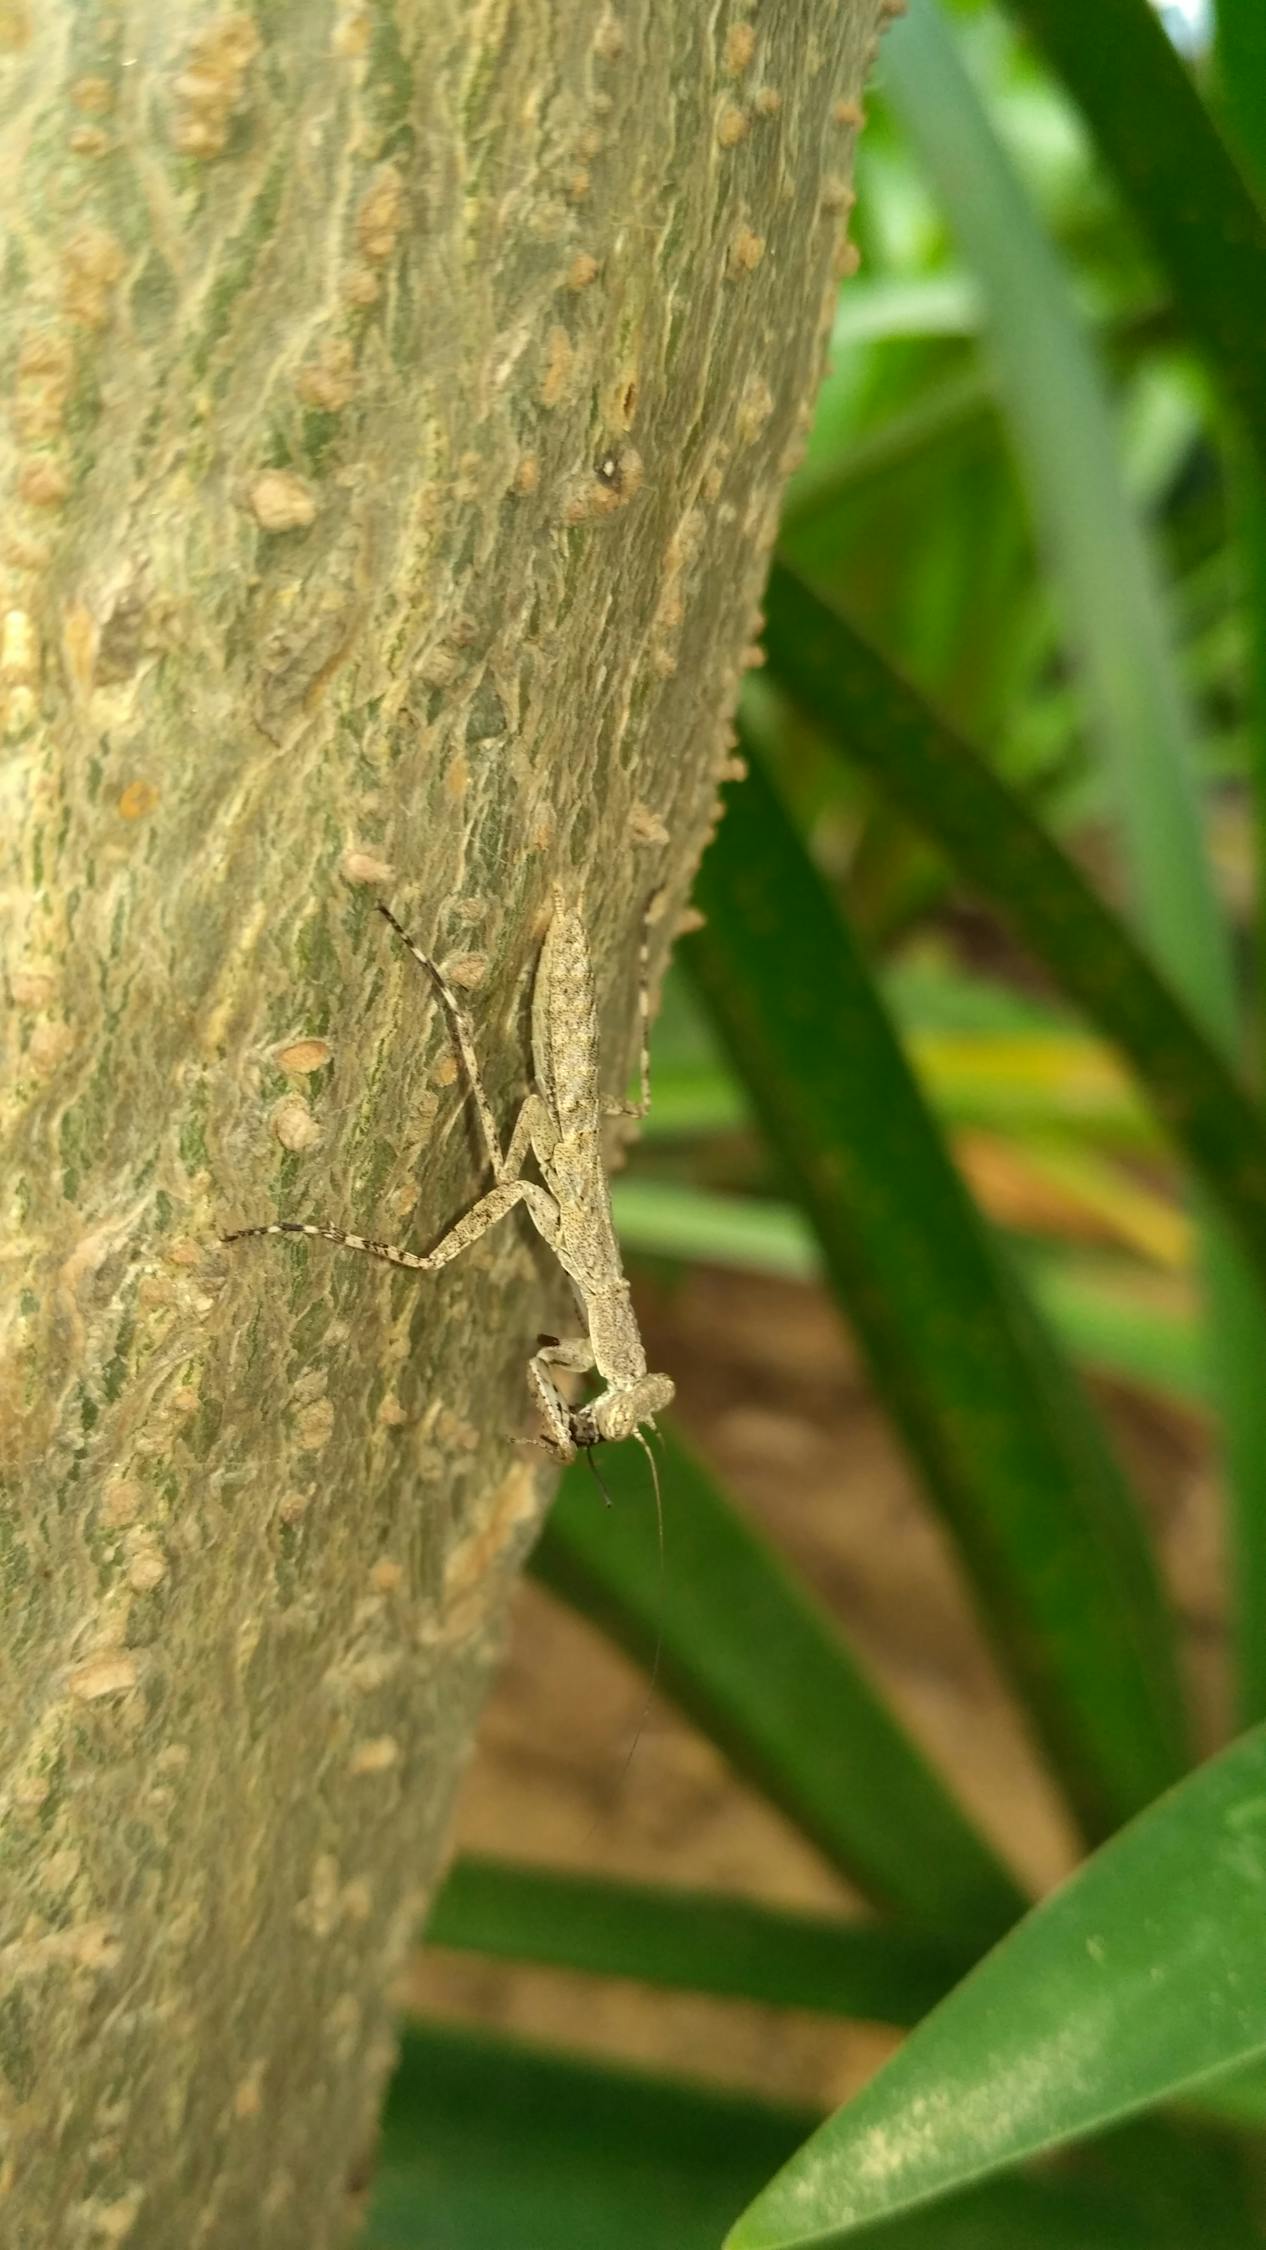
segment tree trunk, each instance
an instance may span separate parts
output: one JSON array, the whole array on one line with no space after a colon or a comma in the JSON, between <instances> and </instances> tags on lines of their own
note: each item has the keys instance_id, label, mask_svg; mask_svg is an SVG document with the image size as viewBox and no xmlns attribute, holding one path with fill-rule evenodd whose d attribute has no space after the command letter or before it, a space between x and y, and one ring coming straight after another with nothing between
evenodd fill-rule
<instances>
[{"instance_id":1,"label":"tree trunk","mask_svg":"<svg viewBox=\"0 0 1266 2250\"><path fill-rule=\"evenodd\" d=\"M507 1121L529 1072L526 1002L553 878L581 903L595 954L610 1093L630 1062L638 911L660 879L679 906L708 830L779 499L817 374L862 81L880 0L762 0L751 19L682 0L624 0L618 12L567 0L273 0L217 16L204 5L2 0L7 380L3 792L10 980L4 1176L23 1273L3 1302L4 1883L0 1929L0 2232L14 2245L322 2245L340 2240L391 2054L387 1989L432 1884L510 1586L549 1493L544 1457L526 1451L525 1359L565 1302L556 1271L517 1217L444 1272L414 1280L319 1243L218 1245L220 1230L276 1216L326 1219L425 1248L488 1182L434 995L371 908L385 897L469 999L497 1116Z\"/></svg>"}]
</instances>

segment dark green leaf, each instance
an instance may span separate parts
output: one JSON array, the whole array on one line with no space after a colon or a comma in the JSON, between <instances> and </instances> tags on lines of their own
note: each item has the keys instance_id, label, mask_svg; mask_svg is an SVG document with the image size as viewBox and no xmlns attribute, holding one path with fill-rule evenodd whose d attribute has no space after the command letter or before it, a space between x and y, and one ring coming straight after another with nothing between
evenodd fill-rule
<instances>
[{"instance_id":1,"label":"dark green leaf","mask_svg":"<svg viewBox=\"0 0 1266 2250\"><path fill-rule=\"evenodd\" d=\"M972 1964L972 1952L953 1952L945 1942L878 1923L777 1910L718 1894L581 1876L468 1855L456 1861L435 1901L427 1927L427 1943L673 1987L906 2026L918 2021Z\"/></svg>"},{"instance_id":2,"label":"dark green leaf","mask_svg":"<svg viewBox=\"0 0 1266 2250\"><path fill-rule=\"evenodd\" d=\"M372 2209L361 2250L649 2250L715 2250L733 2213L813 2123L804 2112L606 2065L578 2056L550 2054L448 2025L407 2029L386 2107Z\"/></svg>"},{"instance_id":3,"label":"dark green leaf","mask_svg":"<svg viewBox=\"0 0 1266 2250\"><path fill-rule=\"evenodd\" d=\"M780 683L844 755L864 769L877 787L947 853L962 877L987 898L1086 1016L1128 1059L1166 1128L1206 1184L1260 1275L1266 1280L1266 1122L1209 1039L1112 910L1101 901L1067 855L967 743L939 719L842 617L784 568L775 568L765 596L769 662Z\"/></svg>"},{"instance_id":4,"label":"dark green leaf","mask_svg":"<svg viewBox=\"0 0 1266 2250\"><path fill-rule=\"evenodd\" d=\"M601 1471L618 1505L605 1509L582 1461L569 1469L531 1562L533 1572L649 1667L662 1630L660 1677L668 1693L755 1783L870 1897L925 1928L946 1932L954 1946L991 1939L1023 1909L1020 1894L871 1688L825 1615L755 1529L719 1494L698 1462L669 1434L661 1457L667 1551L661 1576L646 1462L634 1446L606 1449Z\"/></svg>"},{"instance_id":5,"label":"dark green leaf","mask_svg":"<svg viewBox=\"0 0 1266 2250\"><path fill-rule=\"evenodd\" d=\"M683 949L792 1184L818 1235L828 1273L865 1347L880 1391L950 1528L996 1648L1019 1687L1049 1756L1091 1833L1103 1832L1158 1792L1181 1769L1183 1728L1169 1624L1134 1507L1085 1400L993 1246L951 1162L853 942L759 766L734 793L697 887L707 924Z\"/></svg>"},{"instance_id":6,"label":"dark green leaf","mask_svg":"<svg viewBox=\"0 0 1266 2250\"><path fill-rule=\"evenodd\" d=\"M1173 291L1178 315L1224 384L1252 436L1263 469L1266 458L1266 220L1148 0L1009 0L1011 11L1039 44L1088 120L1097 142Z\"/></svg>"},{"instance_id":7,"label":"dark green leaf","mask_svg":"<svg viewBox=\"0 0 1266 2250\"><path fill-rule=\"evenodd\" d=\"M1249 179L1254 183L1259 202L1266 201L1266 13L1259 0L1215 0L1217 88L1230 139Z\"/></svg>"},{"instance_id":8,"label":"dark green leaf","mask_svg":"<svg viewBox=\"0 0 1266 2250\"><path fill-rule=\"evenodd\" d=\"M734 2212L817 2121L810 2113L567 2054L544 2051L449 2024L410 2026L387 2101L370 2213L360 2250L715 2250ZM1083 2153L1076 2167L1049 2179L997 2179L927 2213L898 2218L883 2234L884 2250L1097 2250L1233 2250L1250 2241L1231 2150L1191 2135L1142 2138L1138 2126Z\"/></svg>"}]
</instances>

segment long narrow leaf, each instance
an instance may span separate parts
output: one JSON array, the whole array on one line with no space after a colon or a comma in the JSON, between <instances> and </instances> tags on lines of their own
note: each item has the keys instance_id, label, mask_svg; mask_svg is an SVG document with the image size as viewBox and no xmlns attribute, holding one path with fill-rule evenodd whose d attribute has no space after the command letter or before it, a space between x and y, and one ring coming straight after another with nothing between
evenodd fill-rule
<instances>
[{"instance_id":1,"label":"long narrow leaf","mask_svg":"<svg viewBox=\"0 0 1266 2250\"><path fill-rule=\"evenodd\" d=\"M995 366L1050 561L1072 652L1085 680L1094 729L1118 795L1123 843L1146 934L1158 961L1213 1036L1234 1052L1240 1034L1228 932L1219 912L1204 847L1195 775L1195 732L1149 550L1123 487L1106 388L1072 307L1053 251L979 102L933 0L911 0L910 14L887 43L885 68L892 95L914 136L980 284ZM1235 1242L1211 1219L1205 1228L1211 1379L1224 1438L1234 1569L1238 1698L1242 1717L1266 1713L1266 1385L1266 1303ZM1112 0L1118 18L1127 0Z\"/></svg>"},{"instance_id":2,"label":"long narrow leaf","mask_svg":"<svg viewBox=\"0 0 1266 2250\"><path fill-rule=\"evenodd\" d=\"M1266 457L1244 445L1231 448L1230 469L1235 527L1240 552L1247 647L1244 669L1256 835L1258 992L1255 1013L1258 1074L1262 1071L1263 1007L1260 980L1266 917L1266 634ZM1237 1460L1233 1485L1238 1500L1231 1526L1239 1717L1246 1724L1266 1716L1266 1535L1263 1531L1261 1461L1266 1449L1266 1417L1241 1409L1237 1419ZM1217 85L1229 129L1260 202L1266 202L1266 13L1259 0L1217 0ZM1258 1334L1246 1324L1243 1339L1232 1339L1231 1364L1223 1373L1223 1388L1233 1384L1232 1399L1260 1399Z\"/></svg>"},{"instance_id":3,"label":"long narrow leaf","mask_svg":"<svg viewBox=\"0 0 1266 2250\"><path fill-rule=\"evenodd\" d=\"M1217 91L1230 138L1262 205L1266 203L1266 15L1258 0L1215 0Z\"/></svg>"},{"instance_id":4,"label":"long narrow leaf","mask_svg":"<svg viewBox=\"0 0 1266 2250\"><path fill-rule=\"evenodd\" d=\"M1148 0L1009 0L1011 11L1044 51L1094 130L1095 140L1171 285L1177 312L1236 405L1266 471L1266 249L1266 220Z\"/></svg>"},{"instance_id":5,"label":"long narrow leaf","mask_svg":"<svg viewBox=\"0 0 1266 2250\"><path fill-rule=\"evenodd\" d=\"M998 1653L1018 1685L1052 1763L1091 1834L1105 1831L1164 1787L1181 1767L1183 1730L1169 1625L1134 1508L1084 1399L994 1249L956 1173L852 941L760 767L732 799L697 886L707 923L683 950L821 1244L827 1270L868 1354L881 1394L949 1525Z\"/></svg>"},{"instance_id":6,"label":"long narrow leaf","mask_svg":"<svg viewBox=\"0 0 1266 2250\"><path fill-rule=\"evenodd\" d=\"M1266 2054L1266 1731L1258 1729L1192 1776L1130 1826L1029 1917L912 2035L874 2080L817 2133L732 2230L726 2250L825 2250L882 2219L904 2213L1190 2089Z\"/></svg>"},{"instance_id":7,"label":"long narrow leaf","mask_svg":"<svg viewBox=\"0 0 1266 2250\"><path fill-rule=\"evenodd\" d=\"M876 786L946 852L960 874L994 905L1061 988L1128 1059L1167 1130L1198 1173L1266 1285L1266 1120L1187 1007L1063 850L974 750L935 714L843 617L782 566L772 573L765 599L766 642L772 673L843 755L863 768Z\"/></svg>"},{"instance_id":8,"label":"long narrow leaf","mask_svg":"<svg viewBox=\"0 0 1266 2250\"><path fill-rule=\"evenodd\" d=\"M1229 944L1220 922L1202 841L1192 722L1172 648L1169 621L1140 522L1126 494L1107 386L1073 307L1056 255L1012 164L982 107L935 0L910 0L908 15L892 29L883 47L883 85L916 147L981 287L989 347L1075 661L1083 675L1093 725L1116 790L1130 868L1149 938L1173 979L1207 1024L1230 1044L1236 1035Z\"/></svg>"},{"instance_id":9,"label":"long narrow leaf","mask_svg":"<svg viewBox=\"0 0 1266 2250\"><path fill-rule=\"evenodd\" d=\"M715 1995L904 2026L918 2022L972 1964L975 1954L935 1938L882 1923L778 1910L714 1893L594 1878L469 1855L456 1861L434 1903L427 1928L427 1943Z\"/></svg>"},{"instance_id":10,"label":"long narrow leaf","mask_svg":"<svg viewBox=\"0 0 1266 2250\"><path fill-rule=\"evenodd\" d=\"M1022 1896L864 1678L829 1621L762 1538L716 1490L697 1461L670 1435L662 1456L667 1546L661 1571L645 1461L633 1446L611 1449L601 1471L618 1505L605 1510L581 1462L568 1472L529 1566L538 1578L597 1623L647 1668L660 1648L659 1674L666 1692L868 1897L922 1927L950 1933L952 1943L980 1944L1007 1928L1022 1908Z\"/></svg>"}]
</instances>

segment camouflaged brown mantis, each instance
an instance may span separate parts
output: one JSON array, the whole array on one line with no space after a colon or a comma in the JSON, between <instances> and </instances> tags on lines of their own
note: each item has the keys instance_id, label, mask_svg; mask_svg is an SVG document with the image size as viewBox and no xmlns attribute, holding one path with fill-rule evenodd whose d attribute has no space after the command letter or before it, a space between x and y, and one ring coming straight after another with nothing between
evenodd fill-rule
<instances>
[{"instance_id":1,"label":"camouflaged brown mantis","mask_svg":"<svg viewBox=\"0 0 1266 2250\"><path fill-rule=\"evenodd\" d=\"M541 1442L564 1463L602 1443L634 1437L645 1447L642 1430L674 1397L673 1381L648 1366L616 1240L602 1146L602 1121L613 1116L643 1117L649 1106L647 937L660 903L656 893L643 916L640 986L640 1098L636 1103L604 1101L600 1093L598 1025L593 970L584 924L557 882L532 994L533 1090L525 1097L504 1150L483 1084L469 1021L438 965L413 942L387 907L378 908L432 981L441 999L475 1107L495 1183L427 1254L418 1254L322 1223L282 1221L232 1231L223 1242L287 1233L320 1238L415 1272L431 1272L454 1260L521 1202L572 1283L585 1333L570 1337L541 1336L526 1372L547 1432ZM604 1387L590 1401L571 1405L554 1378L555 1370L598 1373ZM539 1169L540 1182L522 1175L529 1153Z\"/></svg>"}]
</instances>

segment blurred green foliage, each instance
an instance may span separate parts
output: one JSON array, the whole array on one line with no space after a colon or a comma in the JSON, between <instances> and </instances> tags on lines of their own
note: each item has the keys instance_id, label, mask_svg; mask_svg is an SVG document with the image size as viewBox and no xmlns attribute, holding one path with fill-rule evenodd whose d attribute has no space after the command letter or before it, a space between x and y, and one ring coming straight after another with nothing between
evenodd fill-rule
<instances>
[{"instance_id":1,"label":"blurred green foliage","mask_svg":"<svg viewBox=\"0 0 1266 2250\"><path fill-rule=\"evenodd\" d=\"M707 925L679 950L656 1035L654 1112L616 1204L630 1254L790 1276L831 1289L1030 1719L1032 1739L1096 1850L1053 1900L1028 1903L874 1689L832 1620L673 1433L665 1449L674 1571L664 1584L635 1463L611 1462L612 1514L571 1471L535 1563L540 1577L650 1667L661 1635L663 1688L874 1906L873 1919L832 1922L753 1903L482 1861L459 1863L436 1906L432 1935L446 1946L912 2027L889 2066L806 2143L813 2120L721 2090L633 2076L437 2025L413 2027L391 2100L368 2243L389 2250L731 2243L739 2250L871 2239L890 2245L1241 2245L1266 2240L1259 2122L1266 2119L1266 1730L1258 1727L1189 1772L1178 1643L1134 1495L1083 1376L1107 1372L1202 1414L1223 1460L1232 1697L1245 1724L1266 1718L1266 1178L1259 900L1266 821L1266 23L1260 0L1219 0L1193 64L1179 61L1146 0L1013 0L1009 8L917 0L886 41L857 159L859 276L844 285L810 450L788 493L763 670L750 678L741 723L753 778L739 788L699 884ZM967 1133L1005 1151L1037 1214L1051 1179L1089 1223L1056 1232L974 1201L960 1170Z\"/></svg>"}]
</instances>

